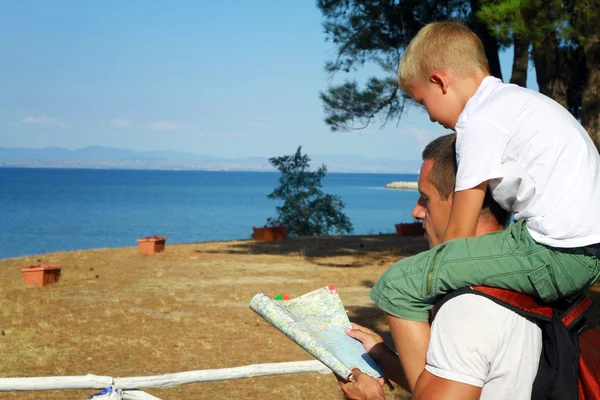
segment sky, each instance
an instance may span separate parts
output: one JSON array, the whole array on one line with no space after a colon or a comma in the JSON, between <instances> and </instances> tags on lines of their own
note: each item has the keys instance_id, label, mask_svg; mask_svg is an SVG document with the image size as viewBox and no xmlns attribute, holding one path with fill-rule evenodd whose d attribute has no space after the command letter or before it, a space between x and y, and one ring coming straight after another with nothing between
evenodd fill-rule
<instances>
[{"instance_id":1,"label":"sky","mask_svg":"<svg viewBox=\"0 0 600 400\"><path fill-rule=\"evenodd\" d=\"M20 0L0 2L0 146L33 148L58 147L73 149L96 145L137 150L169 150L228 158L276 156L293 153L300 144L308 155L337 155L406 160L418 160L424 144L447 131L432 122L420 107L412 107L399 122L391 121L383 129L377 121L363 131L332 132L324 121L325 116L319 94L330 85L353 79L363 82L367 76L379 73L375 67L331 77L324 70L325 62L335 57L335 46L326 40L322 26L323 18L314 1L246 0L215 1L107 0L102 1ZM500 55L505 81L510 76L512 57L510 49ZM527 86L538 88L533 77ZM529 77L535 76L531 67Z\"/></svg>"}]
</instances>

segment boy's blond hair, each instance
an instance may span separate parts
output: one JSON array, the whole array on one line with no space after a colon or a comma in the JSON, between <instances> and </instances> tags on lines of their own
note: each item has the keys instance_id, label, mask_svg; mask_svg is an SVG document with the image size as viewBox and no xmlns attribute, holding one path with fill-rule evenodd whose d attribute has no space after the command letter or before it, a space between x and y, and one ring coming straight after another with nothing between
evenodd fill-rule
<instances>
[{"instance_id":1,"label":"boy's blond hair","mask_svg":"<svg viewBox=\"0 0 600 400\"><path fill-rule=\"evenodd\" d=\"M408 84L425 82L429 80L429 74L435 70L445 70L458 77L466 77L477 72L490 73L482 42L474 32L462 24L450 22L436 22L424 26L411 41L405 50L398 69L398 81L401 89L406 93Z\"/></svg>"}]
</instances>

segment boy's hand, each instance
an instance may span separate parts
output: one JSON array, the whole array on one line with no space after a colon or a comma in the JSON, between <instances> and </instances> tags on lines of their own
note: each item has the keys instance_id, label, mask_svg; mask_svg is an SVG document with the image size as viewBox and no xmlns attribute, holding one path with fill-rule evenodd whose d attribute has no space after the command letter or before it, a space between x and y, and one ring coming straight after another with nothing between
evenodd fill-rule
<instances>
[{"instance_id":1,"label":"boy's hand","mask_svg":"<svg viewBox=\"0 0 600 400\"><path fill-rule=\"evenodd\" d=\"M457 238L459 238L475 236L475 232L480 215L487 188L488 182L486 181L473 188L456 192L453 194L452 206L448 223L442 239L442 243Z\"/></svg>"},{"instance_id":2,"label":"boy's hand","mask_svg":"<svg viewBox=\"0 0 600 400\"><path fill-rule=\"evenodd\" d=\"M384 392L382 388L385 382L383 378L377 380L369 375L363 373L357 368L353 368L352 371L355 381L347 382L339 380L340 387L345 396L346 399L353 400L385 400Z\"/></svg>"}]
</instances>

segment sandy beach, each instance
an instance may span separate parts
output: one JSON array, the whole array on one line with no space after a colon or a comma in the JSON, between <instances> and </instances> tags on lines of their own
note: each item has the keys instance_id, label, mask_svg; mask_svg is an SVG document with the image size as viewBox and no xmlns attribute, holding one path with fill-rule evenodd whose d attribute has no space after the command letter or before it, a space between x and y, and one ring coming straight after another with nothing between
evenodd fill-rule
<instances>
[{"instance_id":1,"label":"sandy beach","mask_svg":"<svg viewBox=\"0 0 600 400\"><path fill-rule=\"evenodd\" d=\"M391 342L384 317L368 298L369 290L376 280L394 261L426 249L428 243L422 238L409 238L390 235L300 238L276 242L238 241L168 245L164 253L142 257L136 247L67 252L0 260L0 359L0 377L85 375L92 374L119 377L164 374L183 371L234 367L258 363L310 360L310 356L250 310L248 304L253 295L261 291L274 296L283 290L294 297L329 284L335 284L352 320L380 331ZM333 374L306 373L184 385L168 389L146 389L148 393L163 399L216 399L229 398L342 399ZM57 284L40 288L26 288L19 270L32 264L57 264L62 266L62 276ZM0 393L1 399L84 399L96 390L12 392ZM400 388L387 396L392 400L409 398ZM597 327L600 323L600 310L596 304L590 318ZM589 293L600 304L600 290L597 285Z\"/></svg>"}]
</instances>

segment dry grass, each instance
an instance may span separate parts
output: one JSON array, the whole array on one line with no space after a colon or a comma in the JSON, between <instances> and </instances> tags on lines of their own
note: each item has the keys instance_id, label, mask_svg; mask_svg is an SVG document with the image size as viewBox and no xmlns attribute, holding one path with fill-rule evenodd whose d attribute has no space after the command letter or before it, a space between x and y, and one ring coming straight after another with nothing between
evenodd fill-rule
<instances>
[{"instance_id":1,"label":"dry grass","mask_svg":"<svg viewBox=\"0 0 600 400\"><path fill-rule=\"evenodd\" d=\"M233 367L256 363L307 360L311 357L250 310L247 305L254 294L263 291L274 296L283 290L294 297L331 283L336 285L352 320L382 331L390 339L383 317L368 299L368 291L375 281L393 261L426 249L426 242L420 238L400 238L389 235L321 238L290 239L280 242L239 241L175 245L168 245L165 253L152 256L140 256L136 248L108 249L59 253L5 260L0 262L0 377L13 377L98 374L119 377L163 374L191 370ZM216 399L229 398L342 399L333 375L304 374L191 384L163 390L150 389L146 391L163 399ZM57 284L41 288L25 288L19 268L38 263L62 265L62 276ZM63 399L65 395L74 399L83 399L96 391L93 391L0 393L0 399ZM401 399L406 397L399 388L390 398ZM596 325L600 320L600 313L595 308L593 318Z\"/></svg>"}]
</instances>

